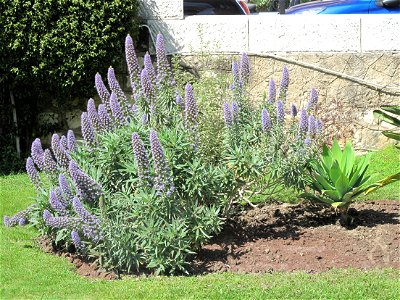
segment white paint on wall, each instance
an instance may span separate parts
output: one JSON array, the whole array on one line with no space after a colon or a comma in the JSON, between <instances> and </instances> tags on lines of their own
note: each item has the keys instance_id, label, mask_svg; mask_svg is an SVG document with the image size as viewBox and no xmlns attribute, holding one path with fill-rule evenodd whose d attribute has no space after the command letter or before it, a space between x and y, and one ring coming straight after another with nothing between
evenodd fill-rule
<instances>
[{"instance_id":1,"label":"white paint on wall","mask_svg":"<svg viewBox=\"0 0 400 300\"><path fill-rule=\"evenodd\" d=\"M361 19L361 48L365 51L400 51L400 15L371 15Z\"/></svg>"}]
</instances>

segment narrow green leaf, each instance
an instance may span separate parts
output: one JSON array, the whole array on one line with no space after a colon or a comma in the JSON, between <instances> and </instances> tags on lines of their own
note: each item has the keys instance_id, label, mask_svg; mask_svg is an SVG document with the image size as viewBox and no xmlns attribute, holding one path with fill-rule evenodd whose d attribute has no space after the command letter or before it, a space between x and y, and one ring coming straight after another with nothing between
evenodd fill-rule
<instances>
[{"instance_id":1,"label":"narrow green leaf","mask_svg":"<svg viewBox=\"0 0 400 300\"><path fill-rule=\"evenodd\" d=\"M338 193L340 196L340 200L342 200L345 194L351 190L351 188L349 185L349 181L344 174L341 174L341 175L335 183L335 188L336 188Z\"/></svg>"},{"instance_id":2,"label":"narrow green leaf","mask_svg":"<svg viewBox=\"0 0 400 300\"><path fill-rule=\"evenodd\" d=\"M394 131L386 130L388 131L383 131L382 134L391 139L393 139L399 141L400 141L400 133Z\"/></svg>"},{"instance_id":3,"label":"narrow green leaf","mask_svg":"<svg viewBox=\"0 0 400 300\"><path fill-rule=\"evenodd\" d=\"M335 139L333 142L332 148L331 149L332 155L332 159L337 161L340 162L342 157L342 151L339 145L337 140Z\"/></svg>"},{"instance_id":4,"label":"narrow green leaf","mask_svg":"<svg viewBox=\"0 0 400 300\"><path fill-rule=\"evenodd\" d=\"M374 117L378 119L379 121L388 123L389 124L399 127L400 127L400 120L380 110L374 110L373 113Z\"/></svg>"}]
</instances>

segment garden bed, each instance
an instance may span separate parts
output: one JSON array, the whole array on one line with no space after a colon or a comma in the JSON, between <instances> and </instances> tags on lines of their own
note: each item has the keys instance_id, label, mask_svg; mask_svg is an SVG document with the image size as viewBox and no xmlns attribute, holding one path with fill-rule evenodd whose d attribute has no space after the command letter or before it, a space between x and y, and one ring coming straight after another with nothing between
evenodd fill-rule
<instances>
[{"instance_id":1,"label":"garden bed","mask_svg":"<svg viewBox=\"0 0 400 300\"><path fill-rule=\"evenodd\" d=\"M344 228L338 222L338 217L334 210L313 204L301 203L293 205L281 203L271 203L249 210L244 211L227 224L221 234L214 238L202 248L191 267L191 273L196 274L223 272L250 273L263 273L277 271L305 271L311 273L326 271L333 268L345 268L350 267L360 269L389 268L400 269L399 243L400 231L400 201L369 201L355 203L349 213L354 217L353 225L349 228ZM53 251L50 241L41 238L38 242L41 248L56 255L65 257L76 266L76 272L83 276L94 277L106 279L117 279L117 274L98 269L97 265L78 255L70 253Z\"/></svg>"}]
</instances>

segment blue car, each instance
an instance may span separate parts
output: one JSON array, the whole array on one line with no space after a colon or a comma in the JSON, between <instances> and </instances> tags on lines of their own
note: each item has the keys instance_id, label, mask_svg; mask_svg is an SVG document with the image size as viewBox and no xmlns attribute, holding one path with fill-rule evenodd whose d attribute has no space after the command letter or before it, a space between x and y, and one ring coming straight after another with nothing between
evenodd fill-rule
<instances>
[{"instance_id":1,"label":"blue car","mask_svg":"<svg viewBox=\"0 0 400 300\"><path fill-rule=\"evenodd\" d=\"M383 14L400 13L400 0L322 0L320 1L314 1L306 3L293 6L286 10L286 14Z\"/></svg>"}]
</instances>

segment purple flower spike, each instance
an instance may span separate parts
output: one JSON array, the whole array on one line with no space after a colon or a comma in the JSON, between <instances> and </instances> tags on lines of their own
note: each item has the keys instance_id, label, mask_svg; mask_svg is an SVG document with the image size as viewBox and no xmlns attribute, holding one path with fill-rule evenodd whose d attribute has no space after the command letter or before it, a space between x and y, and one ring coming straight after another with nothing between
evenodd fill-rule
<instances>
[{"instance_id":1,"label":"purple flower spike","mask_svg":"<svg viewBox=\"0 0 400 300\"><path fill-rule=\"evenodd\" d=\"M268 112L266 108L265 107L262 111L261 115L261 119L262 131L265 132L266 132L272 128L270 118Z\"/></svg>"},{"instance_id":2,"label":"purple flower spike","mask_svg":"<svg viewBox=\"0 0 400 300\"><path fill-rule=\"evenodd\" d=\"M116 123L120 125L124 125L126 123L126 119L122 110L119 102L117 97L115 93L113 92L111 95L110 100L110 104L112 115Z\"/></svg>"},{"instance_id":3,"label":"purple flower spike","mask_svg":"<svg viewBox=\"0 0 400 300\"><path fill-rule=\"evenodd\" d=\"M50 149L46 149L44 152L44 162L43 169L44 171L47 175L54 176L56 172L57 174L57 165L52 156Z\"/></svg>"},{"instance_id":4,"label":"purple flower spike","mask_svg":"<svg viewBox=\"0 0 400 300\"><path fill-rule=\"evenodd\" d=\"M285 115L283 104L281 100L278 100L276 106L276 110L277 124L282 124L284 123L284 119Z\"/></svg>"},{"instance_id":5,"label":"purple flower spike","mask_svg":"<svg viewBox=\"0 0 400 300\"><path fill-rule=\"evenodd\" d=\"M44 152L42 147L41 142L39 138L36 138L33 142L31 148L31 156L35 164L38 166L39 170L42 170L44 166Z\"/></svg>"},{"instance_id":6,"label":"purple flower spike","mask_svg":"<svg viewBox=\"0 0 400 300\"><path fill-rule=\"evenodd\" d=\"M127 103L127 99L125 94L119 84L116 78L114 70L111 66L108 70L108 81L111 91L116 95L122 106L123 107L125 107ZM110 97L112 96L111 94Z\"/></svg>"},{"instance_id":7,"label":"purple flower spike","mask_svg":"<svg viewBox=\"0 0 400 300\"><path fill-rule=\"evenodd\" d=\"M307 132L308 128L308 118L307 113L305 109L302 109L300 112L299 129L299 134L305 134Z\"/></svg>"},{"instance_id":8,"label":"purple flower spike","mask_svg":"<svg viewBox=\"0 0 400 300\"><path fill-rule=\"evenodd\" d=\"M164 40L163 36L160 34L158 34L156 40L156 47L157 67L157 74L158 72L157 78L157 82L160 83L168 76L170 72L170 68L166 54Z\"/></svg>"},{"instance_id":9,"label":"purple flower spike","mask_svg":"<svg viewBox=\"0 0 400 300\"><path fill-rule=\"evenodd\" d=\"M232 113L230 105L226 102L224 102L223 107L223 111L225 123L227 127L231 127L233 122L232 117Z\"/></svg>"},{"instance_id":10,"label":"purple flower spike","mask_svg":"<svg viewBox=\"0 0 400 300\"><path fill-rule=\"evenodd\" d=\"M102 102L106 106L107 110L110 110L109 105L110 92L108 90L104 84L104 83L100 74L98 72L95 76L95 84L97 92Z\"/></svg>"},{"instance_id":11,"label":"purple flower spike","mask_svg":"<svg viewBox=\"0 0 400 300\"><path fill-rule=\"evenodd\" d=\"M243 83L248 83L250 77L250 73L249 58L247 54L248 53L242 53L240 63L240 78Z\"/></svg>"},{"instance_id":12,"label":"purple flower spike","mask_svg":"<svg viewBox=\"0 0 400 300\"><path fill-rule=\"evenodd\" d=\"M72 201L72 200L74 196L71 190L67 180L64 174L60 174L59 177L59 186L61 190L63 195L68 201Z\"/></svg>"},{"instance_id":13,"label":"purple flower spike","mask_svg":"<svg viewBox=\"0 0 400 300\"><path fill-rule=\"evenodd\" d=\"M282 72L282 73L279 90L279 99L282 99L280 100L285 101L288 88L289 84L289 74L288 70L286 66L284 66Z\"/></svg>"},{"instance_id":14,"label":"purple flower spike","mask_svg":"<svg viewBox=\"0 0 400 300\"><path fill-rule=\"evenodd\" d=\"M149 183L150 178L149 163L147 154L144 145L142 141L137 133L133 133L132 136L132 145L135 158L138 168L138 177L142 184Z\"/></svg>"},{"instance_id":15,"label":"purple flower spike","mask_svg":"<svg viewBox=\"0 0 400 300\"><path fill-rule=\"evenodd\" d=\"M307 132L309 136L314 136L316 133L316 121L314 116L312 115L310 115L308 119L308 132Z\"/></svg>"},{"instance_id":16,"label":"purple flower spike","mask_svg":"<svg viewBox=\"0 0 400 300\"><path fill-rule=\"evenodd\" d=\"M6 228L7 227L11 227L10 224L10 217L8 216L4 216L3 218L3 222Z\"/></svg>"},{"instance_id":17,"label":"purple flower spike","mask_svg":"<svg viewBox=\"0 0 400 300\"><path fill-rule=\"evenodd\" d=\"M238 63L235 61L233 61L232 64L232 73L235 85L240 81L240 76Z\"/></svg>"},{"instance_id":18,"label":"purple flower spike","mask_svg":"<svg viewBox=\"0 0 400 300\"><path fill-rule=\"evenodd\" d=\"M267 103L269 104L273 104L275 102L276 98L276 88L275 83L273 79L270 79L269 84L268 96Z\"/></svg>"},{"instance_id":19,"label":"purple flower spike","mask_svg":"<svg viewBox=\"0 0 400 300\"><path fill-rule=\"evenodd\" d=\"M51 207L61 216L66 216L67 214L66 208L62 202L60 201L55 192L56 191L51 191L50 193L49 202Z\"/></svg>"},{"instance_id":20,"label":"purple flower spike","mask_svg":"<svg viewBox=\"0 0 400 300\"><path fill-rule=\"evenodd\" d=\"M85 247L81 240L77 231L73 230L72 232L71 230L71 238L74 245L77 251L78 250L83 250Z\"/></svg>"},{"instance_id":21,"label":"purple flower spike","mask_svg":"<svg viewBox=\"0 0 400 300\"><path fill-rule=\"evenodd\" d=\"M156 75L151 58L148 52L147 54L147 51L144 57L144 70L146 70L148 78L149 78L152 85L155 85L156 83ZM143 69L142 72L143 74ZM143 87L143 82L142 85Z\"/></svg>"},{"instance_id":22,"label":"purple flower spike","mask_svg":"<svg viewBox=\"0 0 400 300\"><path fill-rule=\"evenodd\" d=\"M77 197L76 196L73 200L73 207L75 211L83 222L84 223L82 227L84 235L88 238L96 242L101 239L100 228L100 221L97 217L93 215L88 211L87 211Z\"/></svg>"},{"instance_id":23,"label":"purple flower spike","mask_svg":"<svg viewBox=\"0 0 400 300\"><path fill-rule=\"evenodd\" d=\"M56 157L57 155L57 153L59 149L60 142L60 138L58 134L54 133L52 136L51 143L51 147L52 151L55 155Z\"/></svg>"},{"instance_id":24,"label":"purple flower spike","mask_svg":"<svg viewBox=\"0 0 400 300\"><path fill-rule=\"evenodd\" d=\"M141 88L142 94L145 98L148 105L150 105L155 97L155 91L153 86L152 81L146 68L144 68L141 73Z\"/></svg>"},{"instance_id":25,"label":"purple flower spike","mask_svg":"<svg viewBox=\"0 0 400 300\"><path fill-rule=\"evenodd\" d=\"M69 155L67 150L64 145L64 143L61 143L62 139L61 138L60 143L58 149L58 150L55 154L59 165L64 168L68 168L69 162L71 159L70 155Z\"/></svg>"},{"instance_id":26,"label":"purple flower spike","mask_svg":"<svg viewBox=\"0 0 400 300\"><path fill-rule=\"evenodd\" d=\"M321 134L323 131L323 122L319 119L316 120L316 126L315 124L316 129L316 133L319 134Z\"/></svg>"},{"instance_id":27,"label":"purple flower spike","mask_svg":"<svg viewBox=\"0 0 400 300\"><path fill-rule=\"evenodd\" d=\"M90 122L90 123L95 130L100 130L101 127L99 117L96 108L94 100L91 97L88 101L87 106L87 111Z\"/></svg>"},{"instance_id":28,"label":"purple flower spike","mask_svg":"<svg viewBox=\"0 0 400 300\"><path fill-rule=\"evenodd\" d=\"M18 221L18 225L20 226L24 226L28 224L28 220L24 218L20 218Z\"/></svg>"},{"instance_id":29,"label":"purple flower spike","mask_svg":"<svg viewBox=\"0 0 400 300\"><path fill-rule=\"evenodd\" d=\"M294 117L298 116L297 115L297 108L294 103L293 105L292 103L291 108L291 115Z\"/></svg>"},{"instance_id":30,"label":"purple flower spike","mask_svg":"<svg viewBox=\"0 0 400 300\"><path fill-rule=\"evenodd\" d=\"M176 104L180 106L181 107L185 106L184 105L184 103L181 95L179 93L176 97Z\"/></svg>"},{"instance_id":31,"label":"purple flower spike","mask_svg":"<svg viewBox=\"0 0 400 300\"><path fill-rule=\"evenodd\" d=\"M304 146L309 147L311 145L311 141L310 137L307 137L304 141Z\"/></svg>"},{"instance_id":32,"label":"purple flower spike","mask_svg":"<svg viewBox=\"0 0 400 300\"><path fill-rule=\"evenodd\" d=\"M69 164L69 172L72 179L75 185L78 196L88 201L93 201L98 199L102 193L100 185L94 180L90 177L84 172L78 168L77 164L72 160L71 160Z\"/></svg>"},{"instance_id":33,"label":"purple flower spike","mask_svg":"<svg viewBox=\"0 0 400 300\"><path fill-rule=\"evenodd\" d=\"M77 146L75 136L72 130L68 130L67 135L67 149L69 152L73 152L77 150Z\"/></svg>"},{"instance_id":34,"label":"purple flower spike","mask_svg":"<svg viewBox=\"0 0 400 300\"><path fill-rule=\"evenodd\" d=\"M171 179L170 171L167 164L164 153L163 149L155 131L151 129L150 136L150 144L154 165L156 175L155 184L155 189L161 192L165 192L169 196L174 189Z\"/></svg>"},{"instance_id":35,"label":"purple flower spike","mask_svg":"<svg viewBox=\"0 0 400 300\"><path fill-rule=\"evenodd\" d=\"M90 123L89 118L87 112L83 112L81 116L81 127L82 135L84 139L88 145L93 146L96 144L96 138L94 130L91 124Z\"/></svg>"},{"instance_id":36,"label":"purple flower spike","mask_svg":"<svg viewBox=\"0 0 400 300\"><path fill-rule=\"evenodd\" d=\"M113 129L113 125L111 117L110 117L104 104L100 104L98 107L98 113L100 124L101 129L104 131L110 131Z\"/></svg>"},{"instance_id":37,"label":"purple flower spike","mask_svg":"<svg viewBox=\"0 0 400 300\"><path fill-rule=\"evenodd\" d=\"M61 145L59 146L66 150L68 150L67 140L66 136L62 135L60 139L59 145Z\"/></svg>"},{"instance_id":38,"label":"purple flower spike","mask_svg":"<svg viewBox=\"0 0 400 300\"><path fill-rule=\"evenodd\" d=\"M131 81L131 82L135 82L137 80L140 73L137 56L136 55L135 50L131 36L128 34L125 40L125 48L126 60Z\"/></svg>"},{"instance_id":39,"label":"purple flower spike","mask_svg":"<svg viewBox=\"0 0 400 300\"><path fill-rule=\"evenodd\" d=\"M147 114L143 114L142 117L142 125L146 125L148 122L148 115Z\"/></svg>"},{"instance_id":40,"label":"purple flower spike","mask_svg":"<svg viewBox=\"0 0 400 300\"><path fill-rule=\"evenodd\" d=\"M233 101L232 104L232 122L235 122L235 119L236 121L239 115L239 106L237 102L235 101Z\"/></svg>"},{"instance_id":41,"label":"purple flower spike","mask_svg":"<svg viewBox=\"0 0 400 300\"><path fill-rule=\"evenodd\" d=\"M78 218L74 218L65 216L59 217L53 217L48 210L44 210L43 215L43 219L46 225L50 227L55 229L59 229L63 228L73 230L78 230L81 226L82 221Z\"/></svg>"},{"instance_id":42,"label":"purple flower spike","mask_svg":"<svg viewBox=\"0 0 400 300\"><path fill-rule=\"evenodd\" d=\"M185 87L185 118L186 126L190 127L190 125L196 125L197 123L198 113L198 109L197 104L194 97L193 90L191 84L187 83Z\"/></svg>"},{"instance_id":43,"label":"purple flower spike","mask_svg":"<svg viewBox=\"0 0 400 300\"><path fill-rule=\"evenodd\" d=\"M32 205L27 208L16 213L15 215L11 217L7 216L4 216L3 220L6 227L12 227L18 225L22 226L27 224L28 222L29 217L34 207L34 205Z\"/></svg>"},{"instance_id":44,"label":"purple flower spike","mask_svg":"<svg viewBox=\"0 0 400 300\"><path fill-rule=\"evenodd\" d=\"M42 189L41 188L41 182L39 174L35 167L35 165L32 158L30 157L28 157L26 164L26 170L28 175L31 182L36 188L38 190Z\"/></svg>"},{"instance_id":45,"label":"purple flower spike","mask_svg":"<svg viewBox=\"0 0 400 300\"><path fill-rule=\"evenodd\" d=\"M310 97L309 101L307 105L307 110L311 110L315 108L316 108L318 100L318 93L316 89L314 88L312 88L310 93Z\"/></svg>"}]
</instances>

